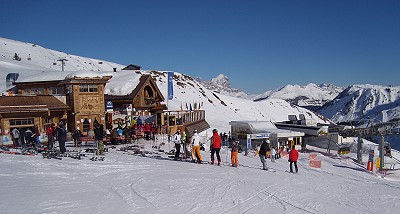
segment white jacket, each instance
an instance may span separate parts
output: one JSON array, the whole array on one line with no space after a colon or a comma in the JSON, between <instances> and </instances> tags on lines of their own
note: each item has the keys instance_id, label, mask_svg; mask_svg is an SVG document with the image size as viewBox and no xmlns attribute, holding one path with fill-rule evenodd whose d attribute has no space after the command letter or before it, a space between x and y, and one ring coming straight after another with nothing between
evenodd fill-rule
<instances>
[{"instance_id":1,"label":"white jacket","mask_svg":"<svg viewBox=\"0 0 400 214\"><path fill-rule=\"evenodd\" d=\"M270 152L271 157L272 156L275 156L276 155L276 151L273 147Z\"/></svg>"},{"instance_id":2,"label":"white jacket","mask_svg":"<svg viewBox=\"0 0 400 214\"><path fill-rule=\"evenodd\" d=\"M200 135L198 133L194 133L194 135L192 137L191 141L193 145L194 146L200 146Z\"/></svg>"},{"instance_id":3,"label":"white jacket","mask_svg":"<svg viewBox=\"0 0 400 214\"><path fill-rule=\"evenodd\" d=\"M177 133L175 134L174 134L173 138L173 142L176 144L181 144L181 135Z\"/></svg>"}]
</instances>

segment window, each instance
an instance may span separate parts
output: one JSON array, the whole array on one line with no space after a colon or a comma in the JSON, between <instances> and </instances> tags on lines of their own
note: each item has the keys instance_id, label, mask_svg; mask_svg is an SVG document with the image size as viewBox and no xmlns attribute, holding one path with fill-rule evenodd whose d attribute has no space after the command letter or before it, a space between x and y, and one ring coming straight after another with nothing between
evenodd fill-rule
<instances>
[{"instance_id":1,"label":"window","mask_svg":"<svg viewBox=\"0 0 400 214\"><path fill-rule=\"evenodd\" d=\"M49 88L50 90L50 94L56 94L54 95L59 94L64 94L64 88L62 87L51 87Z\"/></svg>"},{"instance_id":2,"label":"window","mask_svg":"<svg viewBox=\"0 0 400 214\"><path fill-rule=\"evenodd\" d=\"M96 85L84 84L86 85L81 85L79 86L80 92L89 92L93 93L94 92L98 92L98 86Z\"/></svg>"},{"instance_id":3,"label":"window","mask_svg":"<svg viewBox=\"0 0 400 214\"><path fill-rule=\"evenodd\" d=\"M34 119L32 118L26 118L24 119L20 119L10 120L10 126L17 126L32 125L34 124Z\"/></svg>"}]
</instances>

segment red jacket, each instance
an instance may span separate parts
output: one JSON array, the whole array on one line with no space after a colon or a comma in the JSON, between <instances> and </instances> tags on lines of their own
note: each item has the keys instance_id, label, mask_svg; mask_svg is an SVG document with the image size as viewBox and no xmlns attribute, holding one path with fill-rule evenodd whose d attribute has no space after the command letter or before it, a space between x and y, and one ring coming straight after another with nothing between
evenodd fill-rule
<instances>
[{"instance_id":1,"label":"red jacket","mask_svg":"<svg viewBox=\"0 0 400 214\"><path fill-rule=\"evenodd\" d=\"M212 142L212 148L221 148L221 139L218 133L213 133Z\"/></svg>"},{"instance_id":2,"label":"red jacket","mask_svg":"<svg viewBox=\"0 0 400 214\"><path fill-rule=\"evenodd\" d=\"M299 155L297 150L293 148L289 153L289 160L293 162L298 160L298 157Z\"/></svg>"}]
</instances>

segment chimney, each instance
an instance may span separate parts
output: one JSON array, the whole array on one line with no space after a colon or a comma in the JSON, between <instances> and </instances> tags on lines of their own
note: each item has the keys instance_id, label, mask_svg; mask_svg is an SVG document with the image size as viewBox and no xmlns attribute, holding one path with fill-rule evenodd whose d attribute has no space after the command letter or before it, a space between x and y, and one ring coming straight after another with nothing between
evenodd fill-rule
<instances>
[{"instance_id":1,"label":"chimney","mask_svg":"<svg viewBox=\"0 0 400 214\"><path fill-rule=\"evenodd\" d=\"M116 72L116 68L113 68L113 72Z\"/></svg>"}]
</instances>

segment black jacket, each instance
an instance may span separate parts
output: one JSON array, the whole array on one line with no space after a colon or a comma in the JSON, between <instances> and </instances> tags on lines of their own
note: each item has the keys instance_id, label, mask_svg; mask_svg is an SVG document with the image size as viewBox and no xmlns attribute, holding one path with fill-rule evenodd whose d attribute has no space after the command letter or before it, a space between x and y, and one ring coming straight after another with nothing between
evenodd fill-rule
<instances>
[{"instance_id":1,"label":"black jacket","mask_svg":"<svg viewBox=\"0 0 400 214\"><path fill-rule=\"evenodd\" d=\"M265 155L266 155L266 151L267 153L268 146L267 142L263 142L260 148L259 154L262 155L260 154Z\"/></svg>"},{"instance_id":2,"label":"black jacket","mask_svg":"<svg viewBox=\"0 0 400 214\"><path fill-rule=\"evenodd\" d=\"M104 132L103 125L99 125L101 126L95 128L94 130L95 136L95 140L103 140L104 134Z\"/></svg>"}]
</instances>

